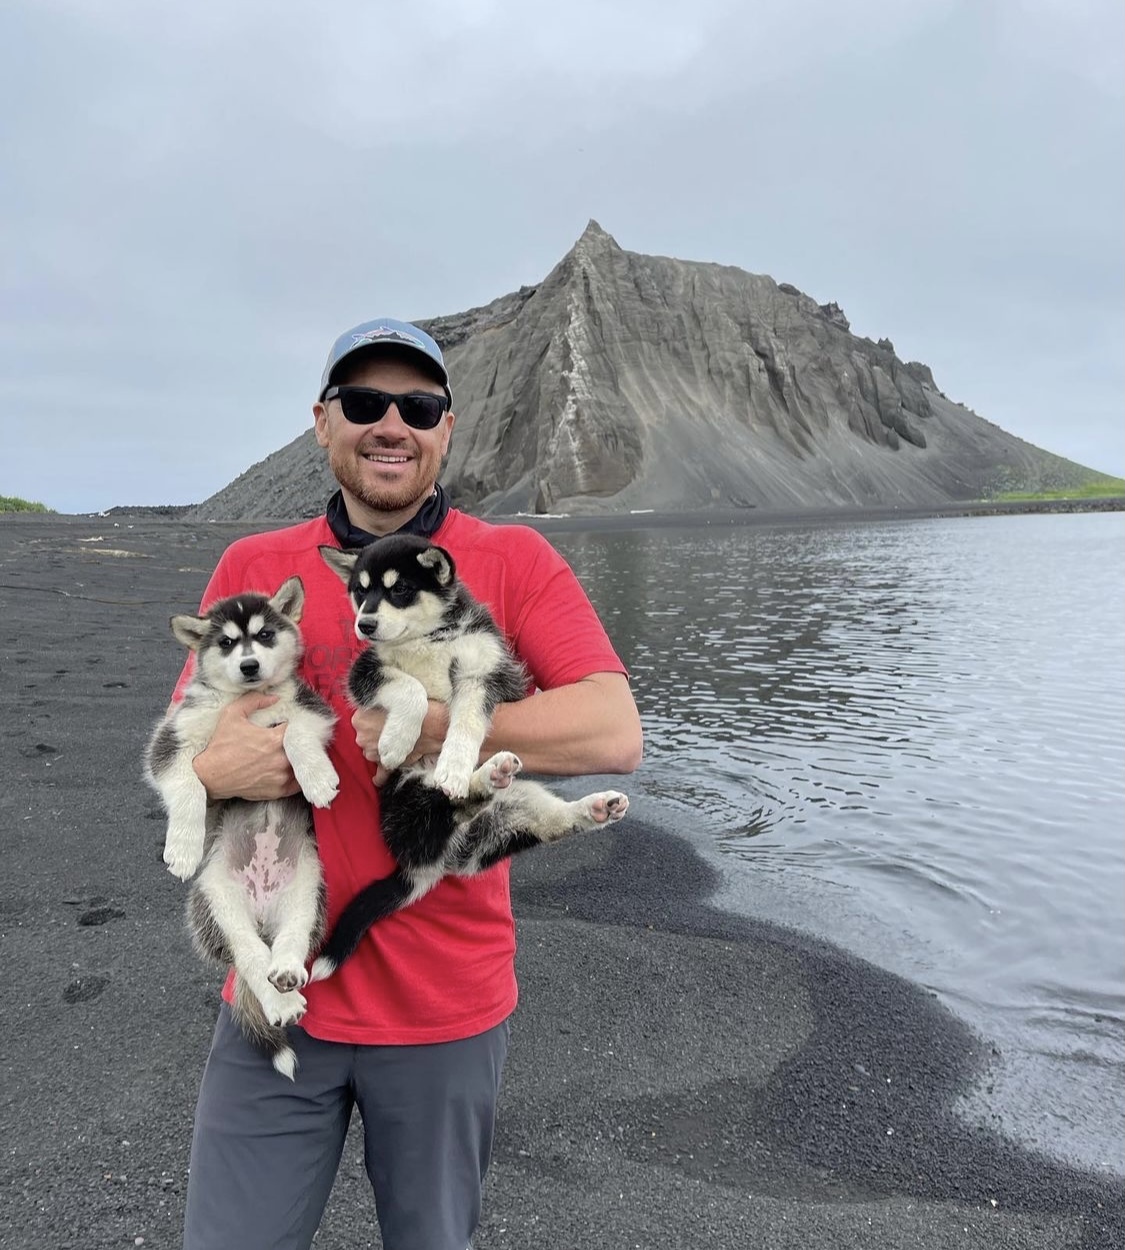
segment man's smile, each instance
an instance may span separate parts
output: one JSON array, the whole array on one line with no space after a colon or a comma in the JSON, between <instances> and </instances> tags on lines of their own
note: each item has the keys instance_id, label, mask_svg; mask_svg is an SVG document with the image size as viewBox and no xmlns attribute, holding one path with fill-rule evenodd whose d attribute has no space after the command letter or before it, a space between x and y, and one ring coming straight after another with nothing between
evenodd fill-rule
<instances>
[{"instance_id":1,"label":"man's smile","mask_svg":"<svg viewBox=\"0 0 1125 1250\"><path fill-rule=\"evenodd\" d=\"M362 453L363 458L374 463L395 465L407 463L413 458L406 452L370 451Z\"/></svg>"}]
</instances>

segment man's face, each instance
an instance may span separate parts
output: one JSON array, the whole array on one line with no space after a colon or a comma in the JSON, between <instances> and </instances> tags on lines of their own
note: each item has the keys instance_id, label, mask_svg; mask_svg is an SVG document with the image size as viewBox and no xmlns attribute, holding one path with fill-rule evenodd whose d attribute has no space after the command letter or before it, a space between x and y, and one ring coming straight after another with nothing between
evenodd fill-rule
<instances>
[{"instance_id":1,"label":"man's face","mask_svg":"<svg viewBox=\"0 0 1125 1250\"><path fill-rule=\"evenodd\" d=\"M329 467L341 486L353 522L374 533L388 532L411 517L431 494L450 439L455 416L447 411L433 430L418 430L404 424L397 406L392 404L382 419L371 425L351 424L344 418L339 399L313 405L316 441L328 451ZM343 383L399 394L418 393L445 395L441 385L407 360L375 357L362 359L339 379Z\"/></svg>"}]
</instances>

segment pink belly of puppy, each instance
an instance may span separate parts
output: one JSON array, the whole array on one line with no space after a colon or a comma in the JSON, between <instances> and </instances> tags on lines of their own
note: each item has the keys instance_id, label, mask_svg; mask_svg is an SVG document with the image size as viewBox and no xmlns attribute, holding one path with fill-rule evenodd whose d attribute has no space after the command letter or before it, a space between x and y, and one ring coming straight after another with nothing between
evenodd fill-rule
<instances>
[{"instance_id":1,"label":"pink belly of puppy","mask_svg":"<svg viewBox=\"0 0 1125 1250\"><path fill-rule=\"evenodd\" d=\"M270 910L281 894L294 878L296 867L295 860L279 855L280 839L272 828L256 835L253 850L248 863L232 870L234 876L251 900L255 914L260 917Z\"/></svg>"}]
</instances>

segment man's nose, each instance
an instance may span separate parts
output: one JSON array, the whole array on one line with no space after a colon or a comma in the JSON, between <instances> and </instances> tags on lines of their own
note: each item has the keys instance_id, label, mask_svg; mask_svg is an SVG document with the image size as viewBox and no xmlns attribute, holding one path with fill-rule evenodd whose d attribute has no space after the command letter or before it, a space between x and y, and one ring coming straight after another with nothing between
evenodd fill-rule
<instances>
[{"instance_id":1,"label":"man's nose","mask_svg":"<svg viewBox=\"0 0 1125 1250\"><path fill-rule=\"evenodd\" d=\"M386 412L375 428L380 433L390 437L401 437L410 434L410 428L402 419L397 403L391 401Z\"/></svg>"}]
</instances>

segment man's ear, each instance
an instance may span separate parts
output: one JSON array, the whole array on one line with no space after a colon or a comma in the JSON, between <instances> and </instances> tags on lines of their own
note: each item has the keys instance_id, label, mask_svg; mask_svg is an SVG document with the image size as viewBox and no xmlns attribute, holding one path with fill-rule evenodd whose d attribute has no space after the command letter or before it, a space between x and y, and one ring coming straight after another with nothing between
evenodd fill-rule
<instances>
[{"instance_id":1,"label":"man's ear","mask_svg":"<svg viewBox=\"0 0 1125 1250\"><path fill-rule=\"evenodd\" d=\"M317 442L322 447L328 447L327 423L328 415L326 406L320 402L313 404L314 428L314 434Z\"/></svg>"}]
</instances>

